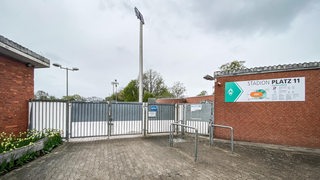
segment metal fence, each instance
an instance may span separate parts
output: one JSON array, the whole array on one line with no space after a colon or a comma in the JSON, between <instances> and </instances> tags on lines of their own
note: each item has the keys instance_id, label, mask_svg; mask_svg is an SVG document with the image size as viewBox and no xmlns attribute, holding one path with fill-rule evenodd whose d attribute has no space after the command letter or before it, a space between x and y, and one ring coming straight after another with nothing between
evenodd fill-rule
<instances>
[{"instance_id":1,"label":"metal fence","mask_svg":"<svg viewBox=\"0 0 320 180\"><path fill-rule=\"evenodd\" d=\"M185 119L185 124L189 126L195 127L198 129L199 133L199 134L208 135L209 133L209 124L212 120L213 123L213 105L210 103L206 103L204 104L185 104L184 107L185 116L184 121ZM187 130L187 132L189 131L191 130Z\"/></svg>"},{"instance_id":2,"label":"metal fence","mask_svg":"<svg viewBox=\"0 0 320 180\"><path fill-rule=\"evenodd\" d=\"M62 131L62 137L66 138L67 126L67 114L66 110L67 104L65 101L30 101L29 104L29 129L43 130L44 129L58 129Z\"/></svg>"},{"instance_id":3,"label":"metal fence","mask_svg":"<svg viewBox=\"0 0 320 180\"><path fill-rule=\"evenodd\" d=\"M62 137L67 138L89 137L100 136L129 135L134 135L139 134L144 135L158 133L169 133L170 129L170 124L174 122L180 122L189 126L195 127L199 130L199 134L203 134L208 135L208 124L211 119L213 121L213 108L212 104L153 104L142 103L106 102L77 102L55 101L40 101L34 100L29 102L29 129L43 130L44 129L57 129L62 130Z\"/></svg>"}]
</instances>

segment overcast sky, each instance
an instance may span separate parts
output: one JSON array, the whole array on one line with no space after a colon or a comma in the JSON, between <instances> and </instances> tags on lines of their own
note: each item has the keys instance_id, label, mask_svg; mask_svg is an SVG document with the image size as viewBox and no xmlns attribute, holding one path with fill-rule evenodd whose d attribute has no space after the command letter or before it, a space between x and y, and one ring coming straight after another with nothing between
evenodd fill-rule
<instances>
[{"instance_id":1,"label":"overcast sky","mask_svg":"<svg viewBox=\"0 0 320 180\"><path fill-rule=\"evenodd\" d=\"M252 67L319 61L320 51L320 1L296 0L206 0L147 0L143 1L129 0L35 0L0 0L0 34L51 60L51 64L56 63L69 67L78 67L79 71L69 73L69 94L77 94L87 97L95 96L103 98L112 94L112 80L117 79L121 87L125 87L129 81L138 77L139 65L139 23L134 11L135 5L141 12L145 18L144 33L144 70L152 69L160 73L169 87L176 81L182 82L186 87L187 91L185 96L195 96L203 90L212 93L212 82L204 80L203 76L217 71L222 64L235 60L246 61L245 66ZM65 95L65 71L52 66L48 68L35 70L35 91L42 90L58 97Z\"/></svg>"}]
</instances>

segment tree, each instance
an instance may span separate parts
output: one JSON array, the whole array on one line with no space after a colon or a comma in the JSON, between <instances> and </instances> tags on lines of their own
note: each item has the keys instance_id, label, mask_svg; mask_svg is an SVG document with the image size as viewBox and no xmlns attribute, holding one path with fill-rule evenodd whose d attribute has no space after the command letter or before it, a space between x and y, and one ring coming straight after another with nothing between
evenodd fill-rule
<instances>
[{"instance_id":1,"label":"tree","mask_svg":"<svg viewBox=\"0 0 320 180\"><path fill-rule=\"evenodd\" d=\"M149 98L159 98L174 97L165 84L163 79L159 73L150 69L146 71L143 75L144 79L143 80L143 102L147 102ZM139 90L138 80L131 80L125 88L121 90L118 94L118 101L134 102L138 101L139 92L138 88ZM178 90L182 90L182 94L179 92L177 92L181 94L177 94L180 96L185 92L185 88L180 82L179 87L174 88L176 93ZM106 100L111 101L109 100L114 100L115 96L115 94L110 95L112 96L106 98Z\"/></svg>"},{"instance_id":2,"label":"tree","mask_svg":"<svg viewBox=\"0 0 320 180\"><path fill-rule=\"evenodd\" d=\"M86 98L83 97L77 94L70 96L64 96L63 95L62 100L73 101L86 101Z\"/></svg>"},{"instance_id":3,"label":"tree","mask_svg":"<svg viewBox=\"0 0 320 180\"><path fill-rule=\"evenodd\" d=\"M223 71L231 71L236 70L243 69L247 68L244 65L245 61L239 61L235 60L229 63L223 64L224 65L220 66L220 70Z\"/></svg>"},{"instance_id":4,"label":"tree","mask_svg":"<svg viewBox=\"0 0 320 180\"><path fill-rule=\"evenodd\" d=\"M124 101L129 102L139 101L138 100L138 95L139 95L138 91L138 87L137 80L131 80L125 88L121 91L120 92L118 97Z\"/></svg>"},{"instance_id":5,"label":"tree","mask_svg":"<svg viewBox=\"0 0 320 180\"><path fill-rule=\"evenodd\" d=\"M179 98L183 97L184 92L185 94L186 89L184 85L182 84L184 83L182 83L178 81L179 82L175 82L171 89L171 93L173 96L174 97Z\"/></svg>"},{"instance_id":6,"label":"tree","mask_svg":"<svg viewBox=\"0 0 320 180\"><path fill-rule=\"evenodd\" d=\"M86 100L84 101L93 102L99 102L103 101L103 99L99 97L93 96L91 97L83 98Z\"/></svg>"},{"instance_id":7,"label":"tree","mask_svg":"<svg viewBox=\"0 0 320 180\"><path fill-rule=\"evenodd\" d=\"M34 99L39 100L54 100L58 99L54 96L50 96L47 92L40 90L39 91L38 90L34 96Z\"/></svg>"},{"instance_id":8,"label":"tree","mask_svg":"<svg viewBox=\"0 0 320 180\"><path fill-rule=\"evenodd\" d=\"M197 96L204 96L208 95L207 91L204 90L200 92Z\"/></svg>"},{"instance_id":9,"label":"tree","mask_svg":"<svg viewBox=\"0 0 320 180\"><path fill-rule=\"evenodd\" d=\"M150 69L145 72L143 76L143 87L144 93L148 93L147 92L151 94L155 97L161 97L168 92L168 89L166 85L165 84L163 79L159 73Z\"/></svg>"}]
</instances>

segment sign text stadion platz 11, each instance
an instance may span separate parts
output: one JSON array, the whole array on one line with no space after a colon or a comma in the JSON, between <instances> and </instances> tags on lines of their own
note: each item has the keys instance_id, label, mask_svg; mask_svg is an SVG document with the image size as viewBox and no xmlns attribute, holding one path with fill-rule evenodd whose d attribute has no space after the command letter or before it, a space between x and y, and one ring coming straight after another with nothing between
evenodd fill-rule
<instances>
[{"instance_id":1,"label":"sign text stadion platz 11","mask_svg":"<svg viewBox=\"0 0 320 180\"><path fill-rule=\"evenodd\" d=\"M259 80L240 81L234 82L226 82L225 87L225 102L256 102L279 101L305 101L305 77L294 77L290 78L267 79Z\"/></svg>"}]
</instances>

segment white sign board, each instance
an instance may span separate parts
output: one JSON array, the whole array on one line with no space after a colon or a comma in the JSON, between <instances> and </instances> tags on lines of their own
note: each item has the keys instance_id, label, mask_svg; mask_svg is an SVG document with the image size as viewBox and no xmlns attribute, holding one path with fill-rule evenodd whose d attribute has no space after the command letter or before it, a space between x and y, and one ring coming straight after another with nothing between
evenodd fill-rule
<instances>
[{"instance_id":1,"label":"white sign board","mask_svg":"<svg viewBox=\"0 0 320 180\"><path fill-rule=\"evenodd\" d=\"M196 111L200 111L202 109L202 105L200 104L192 104L191 107L191 112Z\"/></svg>"},{"instance_id":2,"label":"white sign board","mask_svg":"<svg viewBox=\"0 0 320 180\"><path fill-rule=\"evenodd\" d=\"M148 117L156 117L156 113L158 112L154 111L148 111Z\"/></svg>"},{"instance_id":3,"label":"white sign board","mask_svg":"<svg viewBox=\"0 0 320 180\"><path fill-rule=\"evenodd\" d=\"M290 78L266 79L259 80L255 80L232 82L226 82L225 87L225 102L257 102L280 101L305 101L305 77L294 77Z\"/></svg>"}]
</instances>

